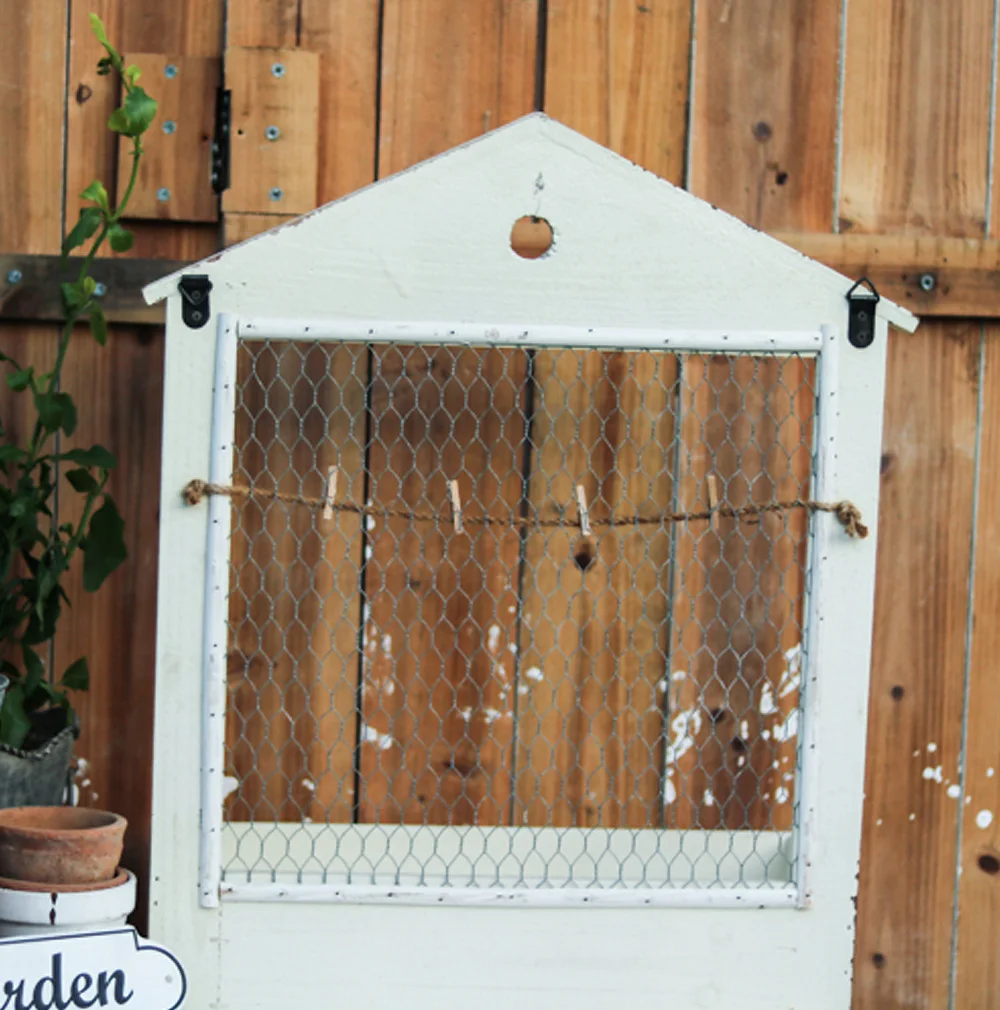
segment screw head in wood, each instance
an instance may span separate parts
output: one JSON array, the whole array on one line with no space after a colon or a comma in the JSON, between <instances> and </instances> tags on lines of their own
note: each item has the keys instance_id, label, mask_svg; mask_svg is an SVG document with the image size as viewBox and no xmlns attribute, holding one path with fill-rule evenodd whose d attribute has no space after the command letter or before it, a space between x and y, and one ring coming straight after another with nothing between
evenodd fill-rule
<instances>
[{"instance_id":1,"label":"screw head in wood","mask_svg":"<svg viewBox=\"0 0 1000 1010\"><path fill-rule=\"evenodd\" d=\"M283 196L283 190L279 187L273 187L270 191L269 196L272 201L280 201Z\"/></svg>"},{"instance_id":2,"label":"screw head in wood","mask_svg":"<svg viewBox=\"0 0 1000 1010\"><path fill-rule=\"evenodd\" d=\"M157 197L158 201L163 202L167 202L170 197L170 190L166 187L160 187L157 192Z\"/></svg>"},{"instance_id":3,"label":"screw head in wood","mask_svg":"<svg viewBox=\"0 0 1000 1010\"><path fill-rule=\"evenodd\" d=\"M919 280L919 284L922 290L929 293L935 289L936 285L936 276L932 273L928 272L921 275Z\"/></svg>"},{"instance_id":4,"label":"screw head in wood","mask_svg":"<svg viewBox=\"0 0 1000 1010\"><path fill-rule=\"evenodd\" d=\"M178 75L178 67L171 63L165 66L164 71L165 78L172 79Z\"/></svg>"},{"instance_id":5,"label":"screw head in wood","mask_svg":"<svg viewBox=\"0 0 1000 1010\"><path fill-rule=\"evenodd\" d=\"M99 298L104 296L107 290L106 285L102 282L96 282L93 293L95 297Z\"/></svg>"},{"instance_id":6,"label":"screw head in wood","mask_svg":"<svg viewBox=\"0 0 1000 1010\"><path fill-rule=\"evenodd\" d=\"M173 134L176 130L176 125L175 121L171 120L166 120L162 125L162 129L163 133L168 135Z\"/></svg>"},{"instance_id":7,"label":"screw head in wood","mask_svg":"<svg viewBox=\"0 0 1000 1010\"><path fill-rule=\"evenodd\" d=\"M283 63L275 62L272 66L271 70L273 77L280 78L285 75L286 69Z\"/></svg>"},{"instance_id":8,"label":"screw head in wood","mask_svg":"<svg viewBox=\"0 0 1000 1010\"><path fill-rule=\"evenodd\" d=\"M265 135L268 140L273 141L277 139L280 135L280 129L274 125L269 125L265 131Z\"/></svg>"},{"instance_id":9,"label":"screw head in wood","mask_svg":"<svg viewBox=\"0 0 1000 1010\"><path fill-rule=\"evenodd\" d=\"M14 285L18 284L23 278L22 272L16 268L11 268L6 275L6 279L9 284Z\"/></svg>"}]
</instances>

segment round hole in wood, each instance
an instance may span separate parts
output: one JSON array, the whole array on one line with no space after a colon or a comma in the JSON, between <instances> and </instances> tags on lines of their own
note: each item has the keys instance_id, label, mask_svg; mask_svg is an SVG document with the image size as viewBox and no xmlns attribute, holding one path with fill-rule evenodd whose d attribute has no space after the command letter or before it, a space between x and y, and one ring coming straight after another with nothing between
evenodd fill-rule
<instances>
[{"instance_id":1,"label":"round hole in wood","mask_svg":"<svg viewBox=\"0 0 1000 1010\"><path fill-rule=\"evenodd\" d=\"M877 969L881 969L886 964L886 958L884 954L880 952L877 952L872 955L872 962Z\"/></svg>"},{"instance_id":2,"label":"round hole in wood","mask_svg":"<svg viewBox=\"0 0 1000 1010\"><path fill-rule=\"evenodd\" d=\"M515 221L511 231L510 242L512 250L519 256L526 259L536 259L542 256L551 249L553 242L553 232L549 222L543 218L531 215L522 217Z\"/></svg>"}]
</instances>

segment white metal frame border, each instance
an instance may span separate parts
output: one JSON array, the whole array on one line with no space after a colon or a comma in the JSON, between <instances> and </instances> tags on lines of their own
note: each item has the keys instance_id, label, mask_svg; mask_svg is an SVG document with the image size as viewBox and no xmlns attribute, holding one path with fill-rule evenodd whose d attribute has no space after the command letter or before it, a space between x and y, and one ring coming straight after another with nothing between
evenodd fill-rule
<instances>
[{"instance_id":1,"label":"white metal frame border","mask_svg":"<svg viewBox=\"0 0 1000 1010\"><path fill-rule=\"evenodd\" d=\"M757 908L807 907L810 894L807 884L810 844L815 831L816 715L818 708L819 656L825 642L819 605L822 562L833 530L833 516L814 514L808 565L807 650L801 711L799 778L800 823L796 825L795 885L782 888L694 887L607 889L549 888L517 889L321 884L222 883L223 785L225 734L227 622L231 511L228 498L209 496L203 677L199 899L201 908L217 908L220 901L274 903L387 904L561 907ZM821 500L835 491L836 421L840 409L837 376L837 334L835 330L769 331L674 330L508 324L236 318L223 313L218 320L212 411L209 481L222 484L231 479L238 342L274 339L306 339L325 342L437 344L477 347L546 347L742 354L817 355L819 395L814 493Z\"/></svg>"}]
</instances>

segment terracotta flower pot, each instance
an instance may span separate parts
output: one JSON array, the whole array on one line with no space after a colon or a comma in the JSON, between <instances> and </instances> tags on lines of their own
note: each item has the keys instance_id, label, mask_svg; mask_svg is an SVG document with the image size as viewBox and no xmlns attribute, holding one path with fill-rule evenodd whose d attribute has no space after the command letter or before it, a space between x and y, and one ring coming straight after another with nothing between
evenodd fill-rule
<instances>
[{"instance_id":1,"label":"terracotta flower pot","mask_svg":"<svg viewBox=\"0 0 1000 1010\"><path fill-rule=\"evenodd\" d=\"M114 879L120 860L126 823L125 819L113 813L83 808L63 807L19 807L0 811L0 877L16 880L52 884L87 884Z\"/></svg>"}]
</instances>

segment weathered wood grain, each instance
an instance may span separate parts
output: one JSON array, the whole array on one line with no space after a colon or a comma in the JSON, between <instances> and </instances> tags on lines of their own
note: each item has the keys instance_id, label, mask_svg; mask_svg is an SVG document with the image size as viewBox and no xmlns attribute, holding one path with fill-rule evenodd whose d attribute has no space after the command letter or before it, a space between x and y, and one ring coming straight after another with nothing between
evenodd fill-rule
<instances>
[{"instance_id":1,"label":"weathered wood grain","mask_svg":"<svg viewBox=\"0 0 1000 1010\"><path fill-rule=\"evenodd\" d=\"M528 530L525 535L517 715L517 789L514 824L645 828L659 825L667 655L669 641L671 528L652 526L627 530L600 529L594 540L580 532L576 487L583 486L590 518L669 511L672 500L677 361L672 355L538 351L534 357L531 453L528 461L527 516L564 515L566 527Z\"/></svg>"},{"instance_id":2,"label":"weathered wood grain","mask_svg":"<svg viewBox=\"0 0 1000 1010\"><path fill-rule=\"evenodd\" d=\"M855 1008L871 1010L918 1005L933 1008L948 1007L958 801L947 792L959 777L973 488L980 329L975 324L926 322L913 336L891 336L889 351L889 390L887 394L869 730L855 964Z\"/></svg>"},{"instance_id":3,"label":"weathered wood grain","mask_svg":"<svg viewBox=\"0 0 1000 1010\"><path fill-rule=\"evenodd\" d=\"M648 0L642 4L624 0L550 0L547 6L544 108L550 115L670 181L681 185L684 179L692 5L684 0Z\"/></svg>"},{"instance_id":4,"label":"weathered wood grain","mask_svg":"<svg viewBox=\"0 0 1000 1010\"><path fill-rule=\"evenodd\" d=\"M215 222L219 215L219 200L211 185L211 151L215 127L215 96L220 83L221 63L219 58L156 53L125 53L126 63L141 66L145 78L156 82L158 107L156 119L143 139L144 154L128 208L129 218L150 218L163 220ZM119 147L117 200L122 200L132 168L132 140L122 136Z\"/></svg>"},{"instance_id":5,"label":"weathered wood grain","mask_svg":"<svg viewBox=\"0 0 1000 1010\"><path fill-rule=\"evenodd\" d=\"M225 86L232 91L231 159L230 186L223 194L223 211L302 214L315 208L317 200L317 133L319 109L319 54L294 49L229 47L225 56Z\"/></svg>"},{"instance_id":6,"label":"weathered wood grain","mask_svg":"<svg viewBox=\"0 0 1000 1010\"><path fill-rule=\"evenodd\" d=\"M696 5L697 13L690 145L690 190L757 227L825 231L831 228L834 199L840 0L803 3L798 0L772 0L763 4L734 3L730 0L703 0Z\"/></svg>"},{"instance_id":7,"label":"weathered wood grain","mask_svg":"<svg viewBox=\"0 0 1000 1010\"><path fill-rule=\"evenodd\" d=\"M453 0L386 0L384 8L381 127L379 141L379 175L384 177L462 143L533 110L534 106L537 0L474 0L458 3Z\"/></svg>"},{"instance_id":8,"label":"weathered wood grain","mask_svg":"<svg viewBox=\"0 0 1000 1010\"><path fill-rule=\"evenodd\" d=\"M900 232L978 237L985 234L988 147L990 135L990 97L992 77L993 6L982 0L954 0L945 4L913 4L900 0L862 0L848 4L842 128L842 164L839 209L841 231Z\"/></svg>"},{"instance_id":9,"label":"weathered wood grain","mask_svg":"<svg viewBox=\"0 0 1000 1010\"><path fill-rule=\"evenodd\" d=\"M0 135L3 139L3 156L0 160L0 249L31 253L57 253L62 240L62 195L64 67L67 49L65 0L46 0L33 4L5 4L0 14Z\"/></svg>"},{"instance_id":10,"label":"weathered wood grain","mask_svg":"<svg viewBox=\"0 0 1000 1010\"><path fill-rule=\"evenodd\" d=\"M1000 651L1000 629L996 620L1000 609L1000 513L995 505L1000 497L1000 345L997 341L1000 332L995 325L984 328L983 386L979 454L979 474L975 569L964 763L964 794L955 795L955 777L947 788L949 797L960 806L962 821L962 847L959 855L958 930L955 938L957 959L954 979L953 1006L995 1010L1000 1006L1000 968L996 956L996 939L1000 926L1000 774L1000 682L996 675L997 656Z\"/></svg>"}]
</instances>

